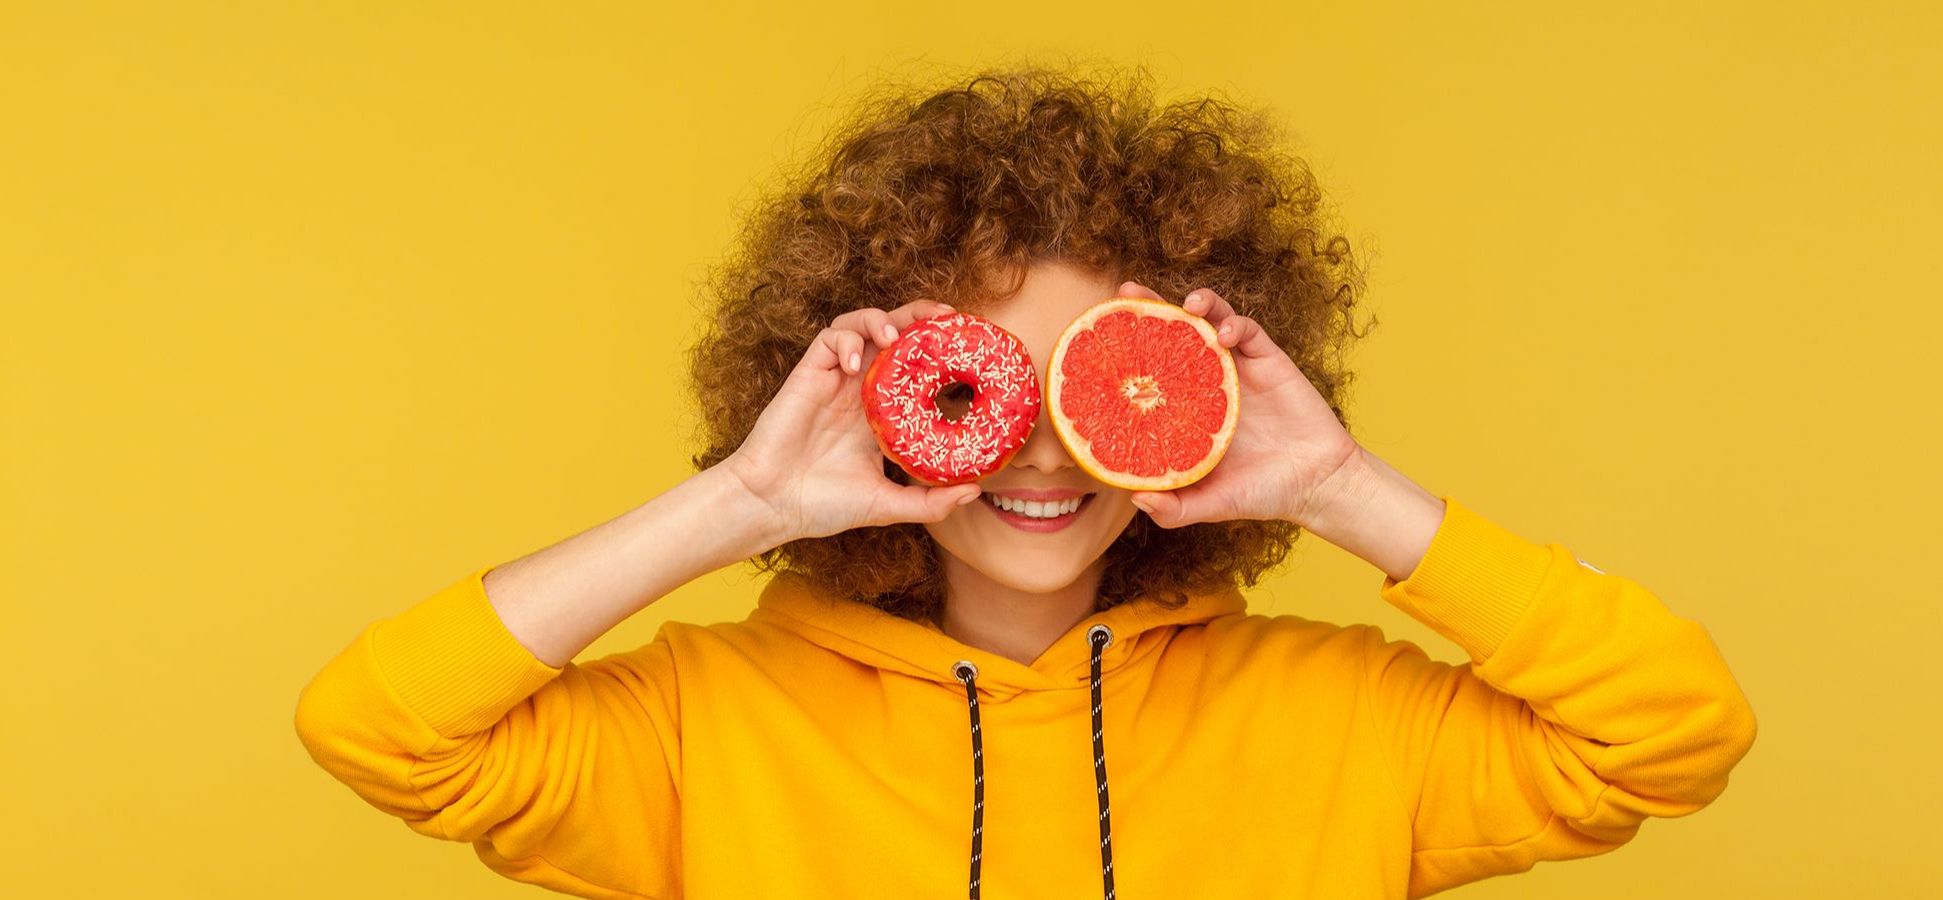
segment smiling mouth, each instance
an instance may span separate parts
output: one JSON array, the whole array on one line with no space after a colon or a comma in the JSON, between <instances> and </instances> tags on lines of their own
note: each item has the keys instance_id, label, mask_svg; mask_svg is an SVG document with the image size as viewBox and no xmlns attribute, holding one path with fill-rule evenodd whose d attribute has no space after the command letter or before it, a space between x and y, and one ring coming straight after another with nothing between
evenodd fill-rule
<instances>
[{"instance_id":1,"label":"smiling mouth","mask_svg":"<svg viewBox=\"0 0 1943 900\"><path fill-rule=\"evenodd\" d=\"M1075 498L1056 501L1020 501L1007 499L1002 506L998 495L984 491L980 496L980 501L1002 515L1009 516L1029 522L1054 522L1071 519L1087 508L1096 494L1088 493Z\"/></svg>"}]
</instances>

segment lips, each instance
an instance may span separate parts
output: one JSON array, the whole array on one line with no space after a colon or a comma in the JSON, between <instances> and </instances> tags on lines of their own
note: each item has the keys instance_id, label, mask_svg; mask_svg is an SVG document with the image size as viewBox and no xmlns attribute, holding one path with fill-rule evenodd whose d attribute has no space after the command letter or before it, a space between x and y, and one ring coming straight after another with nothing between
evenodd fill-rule
<instances>
[{"instance_id":1,"label":"lips","mask_svg":"<svg viewBox=\"0 0 1943 900\"><path fill-rule=\"evenodd\" d=\"M1034 501L1046 501L1063 500L1083 496L1091 492L1076 488L1031 488L1019 487L1002 489L996 488L985 488L985 492L1002 496L1010 499Z\"/></svg>"},{"instance_id":2,"label":"lips","mask_svg":"<svg viewBox=\"0 0 1943 900\"><path fill-rule=\"evenodd\" d=\"M1034 533L1044 533L1056 531L1066 528L1086 513L1096 495L1085 492L1067 491L1068 496L1082 496L1078 508L1070 513L1051 518L1038 518L1008 511L998 506L989 493L981 493L980 505L990 510L1001 521L1019 530Z\"/></svg>"}]
</instances>

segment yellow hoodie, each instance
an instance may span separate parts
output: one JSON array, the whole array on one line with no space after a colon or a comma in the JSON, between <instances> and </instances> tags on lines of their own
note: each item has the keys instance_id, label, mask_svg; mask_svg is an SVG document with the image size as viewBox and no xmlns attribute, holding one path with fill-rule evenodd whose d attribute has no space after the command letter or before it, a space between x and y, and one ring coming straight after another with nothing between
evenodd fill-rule
<instances>
[{"instance_id":1,"label":"yellow hoodie","mask_svg":"<svg viewBox=\"0 0 1943 900\"><path fill-rule=\"evenodd\" d=\"M558 668L539 662L503 627L480 586L488 566L364 631L305 687L296 708L296 731L316 762L371 804L426 836L471 843L485 865L510 878L590 898L1082 898L1413 898L1547 861L1602 854L1633 837L1645 817L1689 815L1718 796L1757 732L1751 709L1704 627L1673 613L1642 585L1583 563L1562 545L1529 542L1445 496L1445 514L1424 558L1404 582L1384 577L1379 595L1462 647L1472 664L1448 666L1372 627L1249 614L1236 590L1198 596L1180 610L1137 602L1088 616L1028 666L963 644L937 629L814 592L792 575L772 577L746 621L703 625L668 622L640 648Z\"/></svg>"}]
</instances>

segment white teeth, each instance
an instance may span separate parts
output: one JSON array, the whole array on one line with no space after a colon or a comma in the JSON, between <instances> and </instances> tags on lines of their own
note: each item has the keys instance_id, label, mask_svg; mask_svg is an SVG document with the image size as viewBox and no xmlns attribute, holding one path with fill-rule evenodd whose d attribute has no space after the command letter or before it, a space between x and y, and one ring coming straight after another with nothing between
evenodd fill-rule
<instances>
[{"instance_id":1,"label":"white teeth","mask_svg":"<svg viewBox=\"0 0 1943 900\"><path fill-rule=\"evenodd\" d=\"M1039 518L1052 518L1072 513L1079 507L1084 498L1077 497L1059 501L1029 501L1010 498L995 494L986 494L1000 508L1025 516Z\"/></svg>"}]
</instances>

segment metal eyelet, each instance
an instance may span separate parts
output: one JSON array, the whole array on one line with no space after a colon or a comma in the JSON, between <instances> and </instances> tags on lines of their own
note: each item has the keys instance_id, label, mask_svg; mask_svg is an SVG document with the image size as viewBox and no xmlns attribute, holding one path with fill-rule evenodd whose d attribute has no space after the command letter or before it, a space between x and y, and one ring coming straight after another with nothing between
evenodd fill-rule
<instances>
[{"instance_id":1,"label":"metal eyelet","mask_svg":"<svg viewBox=\"0 0 1943 900\"><path fill-rule=\"evenodd\" d=\"M1106 639L1105 643L1101 644L1102 649L1111 645L1113 638L1113 633L1110 627L1104 624L1095 624L1088 629L1087 637L1089 645L1093 642L1095 635L1103 633Z\"/></svg>"},{"instance_id":2,"label":"metal eyelet","mask_svg":"<svg viewBox=\"0 0 1943 900\"><path fill-rule=\"evenodd\" d=\"M977 676L978 670L975 664L968 660L959 660L952 665L952 674L961 681L967 681Z\"/></svg>"}]
</instances>

